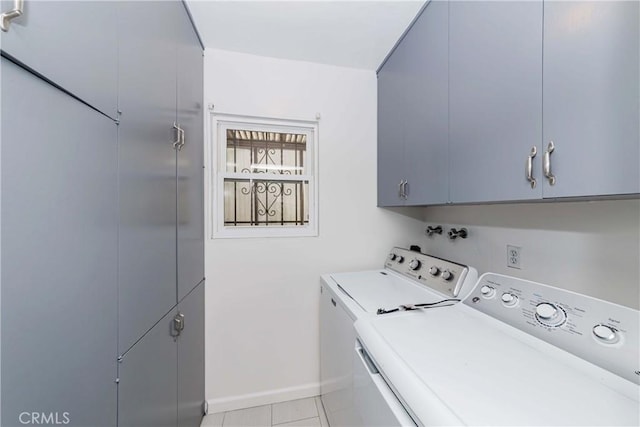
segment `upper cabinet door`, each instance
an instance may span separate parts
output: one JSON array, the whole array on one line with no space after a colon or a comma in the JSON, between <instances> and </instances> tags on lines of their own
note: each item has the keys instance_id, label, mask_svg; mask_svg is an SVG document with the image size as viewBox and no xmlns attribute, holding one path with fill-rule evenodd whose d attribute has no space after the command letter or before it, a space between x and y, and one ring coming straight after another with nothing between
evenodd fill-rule
<instances>
[{"instance_id":1,"label":"upper cabinet door","mask_svg":"<svg viewBox=\"0 0 640 427\"><path fill-rule=\"evenodd\" d=\"M445 204L448 200L448 3L443 1L431 1L402 40L403 47L407 53L407 64L404 79L405 90L404 97L405 130L404 153L407 205Z\"/></svg>"},{"instance_id":2,"label":"upper cabinet door","mask_svg":"<svg viewBox=\"0 0 640 427\"><path fill-rule=\"evenodd\" d=\"M184 145L177 153L177 212L178 302L204 278L204 211L203 196L204 192L203 159L204 138L203 131L203 52L185 9L175 18L178 22L177 69L177 123L184 132Z\"/></svg>"},{"instance_id":3,"label":"upper cabinet door","mask_svg":"<svg viewBox=\"0 0 640 427\"><path fill-rule=\"evenodd\" d=\"M405 202L401 195L401 183L404 179L403 153L404 149L404 101L403 97L405 89L403 81L404 63L404 56L400 45L378 73L377 79L378 91L378 100L377 105L378 109L377 174L377 180L378 206L402 206Z\"/></svg>"},{"instance_id":4,"label":"upper cabinet door","mask_svg":"<svg viewBox=\"0 0 640 427\"><path fill-rule=\"evenodd\" d=\"M176 276L176 152L173 146L176 135L173 126L176 121L176 72L178 61L176 55L176 22L183 10L181 2L165 1L132 1L118 3L118 30L120 39L119 60L120 77L119 92L119 108L122 112L119 127L119 200L120 218L119 253L119 352L123 353L177 303Z\"/></svg>"},{"instance_id":5,"label":"upper cabinet door","mask_svg":"<svg viewBox=\"0 0 640 427\"><path fill-rule=\"evenodd\" d=\"M519 2L462 2L454 1L449 3L450 12L449 69L449 138L450 198L452 202L473 202L541 199L541 189L542 91L542 51L543 9L541 1ZM532 148L538 152L532 160L533 177L538 181L534 189L526 177L526 163Z\"/></svg>"},{"instance_id":6,"label":"upper cabinet door","mask_svg":"<svg viewBox=\"0 0 640 427\"><path fill-rule=\"evenodd\" d=\"M550 172L556 179L555 185L544 179L543 197L607 195L640 193L640 179L638 161L640 157L639 56L639 25L640 15L638 1L610 1L604 2L545 2L544 14L544 131L543 148L547 150L549 142L553 141L554 149L550 156Z\"/></svg>"},{"instance_id":7,"label":"upper cabinet door","mask_svg":"<svg viewBox=\"0 0 640 427\"><path fill-rule=\"evenodd\" d=\"M24 1L23 15L11 21L8 31L1 33L1 41L2 51L29 67L90 105L112 118L116 118L117 102L117 35L116 31L117 9L116 2L108 1ZM14 1L4 0L0 3L4 13L14 7Z\"/></svg>"}]
</instances>

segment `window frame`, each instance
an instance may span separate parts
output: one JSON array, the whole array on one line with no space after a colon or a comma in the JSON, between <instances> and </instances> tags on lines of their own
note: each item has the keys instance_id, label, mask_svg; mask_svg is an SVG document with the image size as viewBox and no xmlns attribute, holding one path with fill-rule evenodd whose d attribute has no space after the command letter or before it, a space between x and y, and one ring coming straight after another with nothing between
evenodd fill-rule
<instances>
[{"instance_id":1,"label":"window frame","mask_svg":"<svg viewBox=\"0 0 640 427\"><path fill-rule=\"evenodd\" d=\"M210 227L209 237L212 239L225 238L301 237L318 237L318 143L319 125L318 121L295 120L245 116L210 112L210 134L208 139L209 163L208 171L209 195L207 214L207 222ZM275 226L258 225L254 226L224 226L224 185L225 179L265 180L291 182L308 181L309 222L305 225ZM226 129L236 129L271 132L302 133L307 135L307 144L305 152L305 174L298 175L227 172L226 161Z\"/></svg>"}]
</instances>

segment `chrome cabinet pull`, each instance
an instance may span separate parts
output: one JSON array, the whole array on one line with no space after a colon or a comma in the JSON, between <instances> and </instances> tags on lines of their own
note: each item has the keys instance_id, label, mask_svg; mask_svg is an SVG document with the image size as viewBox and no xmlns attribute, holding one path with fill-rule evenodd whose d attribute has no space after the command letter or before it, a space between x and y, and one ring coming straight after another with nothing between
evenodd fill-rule
<instances>
[{"instance_id":1,"label":"chrome cabinet pull","mask_svg":"<svg viewBox=\"0 0 640 427\"><path fill-rule=\"evenodd\" d=\"M179 152L185 144L185 133L183 129L176 123L174 121L173 128L175 131L176 129L176 139L173 143L173 148L178 150Z\"/></svg>"},{"instance_id":2,"label":"chrome cabinet pull","mask_svg":"<svg viewBox=\"0 0 640 427\"><path fill-rule=\"evenodd\" d=\"M403 186L403 199L406 200L408 199L408 182L409 181L405 180Z\"/></svg>"},{"instance_id":3,"label":"chrome cabinet pull","mask_svg":"<svg viewBox=\"0 0 640 427\"><path fill-rule=\"evenodd\" d=\"M183 146L184 148L185 142L185 133L184 129L180 128L179 130L181 143L180 144L178 148L178 149L180 152Z\"/></svg>"},{"instance_id":4,"label":"chrome cabinet pull","mask_svg":"<svg viewBox=\"0 0 640 427\"><path fill-rule=\"evenodd\" d=\"M172 128L176 131L176 139L173 143L172 145L174 149L178 149L177 148L180 144L181 139L180 136L180 128L175 121Z\"/></svg>"},{"instance_id":5,"label":"chrome cabinet pull","mask_svg":"<svg viewBox=\"0 0 640 427\"><path fill-rule=\"evenodd\" d=\"M543 171L544 175L548 180L550 185L555 185L556 181L556 177L554 175L551 171L551 165L550 156L553 152L555 148L553 141L550 141L548 144L547 149L544 154L543 163Z\"/></svg>"},{"instance_id":6,"label":"chrome cabinet pull","mask_svg":"<svg viewBox=\"0 0 640 427\"><path fill-rule=\"evenodd\" d=\"M401 180L399 184L398 185L398 196L401 200L403 197L403 184L404 180Z\"/></svg>"},{"instance_id":7,"label":"chrome cabinet pull","mask_svg":"<svg viewBox=\"0 0 640 427\"><path fill-rule=\"evenodd\" d=\"M24 0L14 0L14 5L13 9L7 12L0 14L0 27L3 32L7 32L10 26L10 22L14 19L22 15L23 13Z\"/></svg>"},{"instance_id":8,"label":"chrome cabinet pull","mask_svg":"<svg viewBox=\"0 0 640 427\"><path fill-rule=\"evenodd\" d=\"M532 190L536 187L537 182L535 178L533 176L533 157L534 159L537 153L537 147L533 146L529 155L527 158L526 167L526 177L527 179L530 183Z\"/></svg>"},{"instance_id":9,"label":"chrome cabinet pull","mask_svg":"<svg viewBox=\"0 0 640 427\"><path fill-rule=\"evenodd\" d=\"M184 321L185 317L183 313L178 313L173 319L173 331L171 335L175 337L179 336L184 329L185 325Z\"/></svg>"}]
</instances>

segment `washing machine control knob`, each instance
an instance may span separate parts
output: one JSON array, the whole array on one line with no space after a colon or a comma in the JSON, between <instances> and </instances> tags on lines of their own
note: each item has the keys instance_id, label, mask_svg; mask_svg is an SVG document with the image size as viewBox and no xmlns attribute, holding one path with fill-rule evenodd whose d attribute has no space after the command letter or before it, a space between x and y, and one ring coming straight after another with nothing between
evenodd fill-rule
<instances>
[{"instance_id":1,"label":"washing machine control knob","mask_svg":"<svg viewBox=\"0 0 640 427\"><path fill-rule=\"evenodd\" d=\"M544 303L539 303L536 307L535 314L536 320L545 326L550 327L555 327L560 326L565 323L566 319L566 315L565 311L555 304L547 302L542 302Z\"/></svg>"},{"instance_id":2,"label":"washing machine control knob","mask_svg":"<svg viewBox=\"0 0 640 427\"><path fill-rule=\"evenodd\" d=\"M399 263L403 263L404 261L404 257L402 256L397 256L396 261Z\"/></svg>"},{"instance_id":3,"label":"washing machine control knob","mask_svg":"<svg viewBox=\"0 0 640 427\"><path fill-rule=\"evenodd\" d=\"M447 270L444 270L442 273L442 278L447 281L451 281L453 279L454 275L451 271Z\"/></svg>"},{"instance_id":4,"label":"washing machine control knob","mask_svg":"<svg viewBox=\"0 0 640 427\"><path fill-rule=\"evenodd\" d=\"M409 263L409 268L414 271L419 269L421 267L421 263L420 261L416 259L412 259Z\"/></svg>"},{"instance_id":5,"label":"washing machine control knob","mask_svg":"<svg viewBox=\"0 0 640 427\"><path fill-rule=\"evenodd\" d=\"M430 275L434 276L434 277L439 275L440 273L440 269L436 266L432 266L429 270Z\"/></svg>"},{"instance_id":6,"label":"washing machine control knob","mask_svg":"<svg viewBox=\"0 0 640 427\"><path fill-rule=\"evenodd\" d=\"M485 297L487 298L491 298L495 296L496 293L495 288L492 287L487 285L484 285L480 290L481 294Z\"/></svg>"},{"instance_id":7,"label":"washing machine control knob","mask_svg":"<svg viewBox=\"0 0 640 427\"><path fill-rule=\"evenodd\" d=\"M394 261L397 257L398 256L394 253L390 253L388 259L392 261Z\"/></svg>"},{"instance_id":8,"label":"washing machine control knob","mask_svg":"<svg viewBox=\"0 0 640 427\"><path fill-rule=\"evenodd\" d=\"M506 307L513 307L517 305L518 303L518 297L515 295L511 293L503 293L501 299L503 303Z\"/></svg>"},{"instance_id":9,"label":"washing machine control knob","mask_svg":"<svg viewBox=\"0 0 640 427\"><path fill-rule=\"evenodd\" d=\"M600 324L593 327L592 331L597 340L606 344L613 344L618 342L620 338L618 332L615 328L602 324Z\"/></svg>"}]
</instances>

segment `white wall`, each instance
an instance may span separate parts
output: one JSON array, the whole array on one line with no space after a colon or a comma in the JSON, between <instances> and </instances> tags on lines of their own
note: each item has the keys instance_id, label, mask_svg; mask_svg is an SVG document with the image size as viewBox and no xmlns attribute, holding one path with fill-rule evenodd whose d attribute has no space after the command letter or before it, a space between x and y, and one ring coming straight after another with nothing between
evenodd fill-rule
<instances>
[{"instance_id":1,"label":"white wall","mask_svg":"<svg viewBox=\"0 0 640 427\"><path fill-rule=\"evenodd\" d=\"M619 200L609 201L575 202L474 206L450 206L425 208L424 213L428 225L444 224L445 230L463 225L469 229L469 237L465 240L450 241L444 235L425 238L424 249L435 255L460 261L478 268L479 273L490 271L511 275L560 287L638 309L640 305L640 200ZM522 247L522 269L507 268L506 244Z\"/></svg>"},{"instance_id":2,"label":"white wall","mask_svg":"<svg viewBox=\"0 0 640 427\"><path fill-rule=\"evenodd\" d=\"M422 210L388 210L376 208L376 78L374 72L207 49L205 53L205 103L214 103L216 112L277 118L313 120L318 111L321 115L319 126L319 236L311 238L218 239L206 241L206 395L212 412L314 395L319 392L319 277L321 273L377 268L381 266L389 249L394 245L407 246L423 236Z\"/></svg>"}]
</instances>

